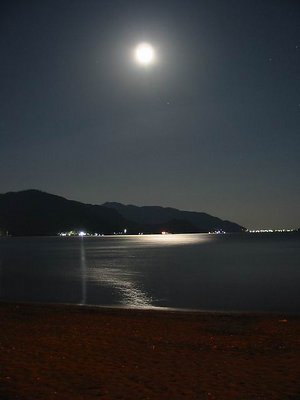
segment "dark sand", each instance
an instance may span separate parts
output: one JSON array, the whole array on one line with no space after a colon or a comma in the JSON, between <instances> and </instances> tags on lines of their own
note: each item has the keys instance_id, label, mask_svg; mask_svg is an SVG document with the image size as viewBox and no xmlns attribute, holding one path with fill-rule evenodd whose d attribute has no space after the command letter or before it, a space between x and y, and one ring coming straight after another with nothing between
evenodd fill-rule
<instances>
[{"instance_id":1,"label":"dark sand","mask_svg":"<svg viewBox=\"0 0 300 400\"><path fill-rule=\"evenodd\" d=\"M27 400L44 399L88 399L230 399L246 400L263 399L300 399L300 317L281 315L257 315L227 314L87 308L76 306L62 306L0 303L0 400L18 399Z\"/></svg>"}]
</instances>

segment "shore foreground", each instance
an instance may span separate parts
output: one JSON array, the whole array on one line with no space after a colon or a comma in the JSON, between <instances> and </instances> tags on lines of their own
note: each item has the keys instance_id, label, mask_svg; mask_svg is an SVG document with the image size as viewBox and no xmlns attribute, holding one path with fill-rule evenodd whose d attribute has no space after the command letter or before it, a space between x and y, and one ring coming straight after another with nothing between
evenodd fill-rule
<instances>
[{"instance_id":1,"label":"shore foreground","mask_svg":"<svg viewBox=\"0 0 300 400\"><path fill-rule=\"evenodd\" d=\"M224 399L249 400L262 399L295 400L300 398L300 317L288 315L240 314L230 314L166 311L151 311L116 309L90 307L0 303L0 399L42 400L139 399Z\"/></svg>"}]
</instances>

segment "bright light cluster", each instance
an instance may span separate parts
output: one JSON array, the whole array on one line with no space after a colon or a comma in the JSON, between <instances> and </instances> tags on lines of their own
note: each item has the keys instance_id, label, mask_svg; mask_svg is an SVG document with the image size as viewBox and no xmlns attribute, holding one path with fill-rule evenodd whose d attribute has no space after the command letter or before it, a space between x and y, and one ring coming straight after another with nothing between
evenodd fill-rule
<instances>
[{"instance_id":1,"label":"bright light cluster","mask_svg":"<svg viewBox=\"0 0 300 400\"><path fill-rule=\"evenodd\" d=\"M70 230L72 231L65 232L61 232L57 235L64 237L70 237L77 236L81 237L90 236L104 236L104 234L95 233L91 233L83 231L76 231Z\"/></svg>"},{"instance_id":2,"label":"bright light cluster","mask_svg":"<svg viewBox=\"0 0 300 400\"><path fill-rule=\"evenodd\" d=\"M72 230L71 231L63 232L58 233L59 236L64 237L74 237L72 236L81 237L88 237L92 236L95 237L100 236L104 236L104 234L102 233L92 233L81 230L82 231ZM112 233L115 235L126 235L127 233L127 228L124 228L123 231Z\"/></svg>"},{"instance_id":3,"label":"bright light cluster","mask_svg":"<svg viewBox=\"0 0 300 400\"><path fill-rule=\"evenodd\" d=\"M256 230L247 230L247 232L252 233L278 233L291 232L295 232L295 230L293 229L258 229Z\"/></svg>"},{"instance_id":4,"label":"bright light cluster","mask_svg":"<svg viewBox=\"0 0 300 400\"><path fill-rule=\"evenodd\" d=\"M226 234L226 232L225 231L221 229L216 229L218 230L210 231L209 234Z\"/></svg>"}]
</instances>

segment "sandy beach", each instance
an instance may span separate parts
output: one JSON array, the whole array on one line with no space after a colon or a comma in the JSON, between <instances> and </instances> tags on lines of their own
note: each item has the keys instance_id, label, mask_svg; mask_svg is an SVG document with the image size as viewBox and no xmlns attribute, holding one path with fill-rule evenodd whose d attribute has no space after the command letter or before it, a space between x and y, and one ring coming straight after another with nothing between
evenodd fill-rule
<instances>
[{"instance_id":1,"label":"sandy beach","mask_svg":"<svg viewBox=\"0 0 300 400\"><path fill-rule=\"evenodd\" d=\"M0 400L19 399L23 400L50 399L72 400L87 399L228 399L245 400L264 399L293 400L300 399L300 317L291 315L231 314L167 311L133 310L57 305L21 304L0 303Z\"/></svg>"}]
</instances>

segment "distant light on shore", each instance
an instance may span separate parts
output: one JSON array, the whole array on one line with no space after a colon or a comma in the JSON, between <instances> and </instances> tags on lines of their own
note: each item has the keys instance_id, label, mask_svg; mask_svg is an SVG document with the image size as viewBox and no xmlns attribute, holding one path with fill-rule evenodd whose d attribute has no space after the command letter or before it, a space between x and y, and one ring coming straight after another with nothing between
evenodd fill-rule
<instances>
[{"instance_id":1,"label":"distant light on shore","mask_svg":"<svg viewBox=\"0 0 300 400\"><path fill-rule=\"evenodd\" d=\"M251 233L279 233L290 232L294 232L297 230L293 229L257 229L255 230L246 230L246 232Z\"/></svg>"},{"instance_id":2,"label":"distant light on shore","mask_svg":"<svg viewBox=\"0 0 300 400\"><path fill-rule=\"evenodd\" d=\"M93 237L104 236L104 234L96 233L91 233L84 231L80 231L70 230L72 231L62 232L58 233L58 236L65 237L87 237L85 236L91 237L89 236Z\"/></svg>"}]
</instances>

